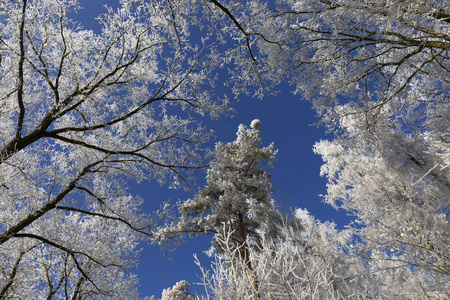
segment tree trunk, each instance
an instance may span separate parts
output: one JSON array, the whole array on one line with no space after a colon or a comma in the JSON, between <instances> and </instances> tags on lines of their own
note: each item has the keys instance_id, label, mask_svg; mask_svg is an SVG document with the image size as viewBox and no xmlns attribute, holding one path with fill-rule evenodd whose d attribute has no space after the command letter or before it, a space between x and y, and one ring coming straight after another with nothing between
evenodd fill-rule
<instances>
[{"instance_id":1,"label":"tree trunk","mask_svg":"<svg viewBox=\"0 0 450 300\"><path fill-rule=\"evenodd\" d=\"M246 242L246 236L244 223L243 219L243 215L241 211L238 211L239 230L240 242L239 250L241 258L244 262L247 267L247 273L251 281L252 285L252 290L253 296L255 300L260 299L259 288L258 284L257 279L254 273L249 256L249 252L247 243Z\"/></svg>"}]
</instances>

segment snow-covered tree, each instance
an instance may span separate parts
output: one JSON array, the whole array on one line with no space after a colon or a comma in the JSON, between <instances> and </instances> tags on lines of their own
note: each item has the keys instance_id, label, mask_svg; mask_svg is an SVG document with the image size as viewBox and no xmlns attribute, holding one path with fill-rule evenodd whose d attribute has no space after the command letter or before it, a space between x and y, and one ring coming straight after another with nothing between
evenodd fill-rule
<instances>
[{"instance_id":1,"label":"snow-covered tree","mask_svg":"<svg viewBox=\"0 0 450 300\"><path fill-rule=\"evenodd\" d=\"M187 281L182 280L178 282L171 288L164 289L162 293L162 297L161 300L194 300L198 299L198 298L189 292L189 285Z\"/></svg>"},{"instance_id":2,"label":"snow-covered tree","mask_svg":"<svg viewBox=\"0 0 450 300\"><path fill-rule=\"evenodd\" d=\"M261 122L253 119L250 129L241 124L238 129L236 140L227 144L217 143L206 175L207 185L193 198L179 204L180 219L171 226L161 228L159 234L162 240L170 238L175 234L186 232L195 235L206 233L214 233L213 249L220 252L225 246L217 241L218 233L224 230L231 233L229 241L232 245L225 245L238 251L240 259L246 264L248 269L252 269L248 250L254 244L258 244L262 235L276 236L278 232L279 215L276 211L272 197L271 175L264 168L265 162L271 167L277 153L272 144L266 147L262 146L259 129Z\"/></svg>"},{"instance_id":3,"label":"snow-covered tree","mask_svg":"<svg viewBox=\"0 0 450 300\"><path fill-rule=\"evenodd\" d=\"M407 95L415 96L417 101L429 100L439 102L448 97L448 50L450 46L449 28L450 24L450 6L446 1L438 0L417 1L347 0L279 0L277 6L256 0L250 0L240 8L248 9L248 17L237 20L244 31L243 35L258 52L261 70L272 71L272 76L287 80L296 87L296 91L302 93L306 99L312 99L316 109L332 124L339 121L340 111L334 111L334 105L343 100L355 100L353 109L366 114L368 124L375 123L377 113L383 105L391 102L406 103L413 99L396 100L403 98Z\"/></svg>"},{"instance_id":4,"label":"snow-covered tree","mask_svg":"<svg viewBox=\"0 0 450 300\"><path fill-rule=\"evenodd\" d=\"M266 147L262 147L259 128L260 120L253 120L250 129L241 124L238 129L236 140L225 144L218 142L212 155L212 159L209 165L206 178L207 184L195 197L179 204L180 219L175 223L173 227L161 228L161 238L167 238L171 233L186 232L195 235L205 233L216 233L223 228L233 231L232 239L237 246L246 243L247 238L251 238L256 243L262 233L276 235L279 218L274 207L272 196L271 176L265 169L265 163L271 166L275 159L276 151L273 147L273 143ZM221 246L217 245L213 240L213 249L220 252Z\"/></svg>"},{"instance_id":5,"label":"snow-covered tree","mask_svg":"<svg viewBox=\"0 0 450 300\"><path fill-rule=\"evenodd\" d=\"M217 116L227 110L225 101L216 100L211 94L210 86L215 75L212 70L223 62L217 59L216 50L204 41L199 45L189 42L189 30L180 26L190 18L177 16L177 27L168 16L172 15L170 3L161 2L158 6L140 1L125 1L117 10L109 9L99 16L101 31L86 30L68 17L79 9L76 0L10 0L0 2L0 285L0 299L38 299L51 298L78 299L93 298L132 299L137 297L136 278L125 270L135 265L138 251L136 247L140 238L148 236L153 220L140 210L141 199L127 192L127 180L155 180L177 186L189 183L184 170L201 167L200 156L201 144L209 138L209 132L193 119L194 114Z\"/></svg>"},{"instance_id":6,"label":"snow-covered tree","mask_svg":"<svg viewBox=\"0 0 450 300\"><path fill-rule=\"evenodd\" d=\"M402 288L402 291L419 298L434 295L438 298L448 294L450 271L450 225L448 212L450 191L448 171L441 165L440 155L446 153L430 150L440 143L432 139L427 139L428 133L423 136L411 134L403 135L387 128L383 136L378 136L377 140L363 139L363 132L351 138L319 142L315 147L316 152L322 155L325 162L321 173L329 178L328 191L325 200L336 207L345 208L357 217L358 233L364 243L357 246L370 262L372 268L380 270L380 281L396 289ZM395 279L404 278L397 284L393 284L391 277ZM411 276L400 275L412 271ZM402 282L405 277L408 281Z\"/></svg>"},{"instance_id":7,"label":"snow-covered tree","mask_svg":"<svg viewBox=\"0 0 450 300\"><path fill-rule=\"evenodd\" d=\"M350 246L352 235L351 230L338 231L334 224L327 222L323 223L316 220L305 210L298 209L295 217L286 220L280 227L280 236L276 238L264 238L259 247L250 249L250 256L256 276L259 280L259 292L261 299L366 299L383 298L380 287L373 276ZM214 253L214 259L211 270L197 262L202 272L207 299L252 299L251 279L245 271L245 265L235 255L237 250L229 247L230 232L223 231L218 238L223 245L225 250L221 253Z\"/></svg>"},{"instance_id":8,"label":"snow-covered tree","mask_svg":"<svg viewBox=\"0 0 450 300\"><path fill-rule=\"evenodd\" d=\"M445 1L383 1L347 0L339 1L285 0L275 9L263 9L264 5L247 6L254 11L255 19L242 19L244 28L257 40L266 66L273 65L273 73L285 74L288 79L304 97L311 100L323 124L337 136L334 140L319 142L314 149L326 161L321 173L329 179L326 201L336 207L345 209L357 217L356 226L361 241L360 250L387 288L411 298L448 297L450 270L450 224L449 220L450 194L450 55L450 4Z\"/></svg>"}]
</instances>

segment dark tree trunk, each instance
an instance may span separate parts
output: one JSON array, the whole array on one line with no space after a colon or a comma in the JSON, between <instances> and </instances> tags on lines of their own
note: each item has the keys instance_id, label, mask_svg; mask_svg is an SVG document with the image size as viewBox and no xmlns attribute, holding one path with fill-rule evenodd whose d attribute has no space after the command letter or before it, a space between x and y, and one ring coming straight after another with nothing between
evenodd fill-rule
<instances>
[{"instance_id":1,"label":"dark tree trunk","mask_svg":"<svg viewBox=\"0 0 450 300\"><path fill-rule=\"evenodd\" d=\"M257 279L254 273L249 256L249 252L247 243L246 242L246 235L242 211L238 211L239 231L240 242L239 249L240 254L241 258L244 262L247 267L247 272L252 284L252 290L253 296L255 300L260 299L259 288L258 284Z\"/></svg>"}]
</instances>

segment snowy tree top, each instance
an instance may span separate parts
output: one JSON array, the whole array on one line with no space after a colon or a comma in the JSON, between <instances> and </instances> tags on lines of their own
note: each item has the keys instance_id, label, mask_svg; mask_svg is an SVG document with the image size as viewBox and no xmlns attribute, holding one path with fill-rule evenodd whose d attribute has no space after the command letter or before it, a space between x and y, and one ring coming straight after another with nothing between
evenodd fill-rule
<instances>
[{"instance_id":1,"label":"snowy tree top","mask_svg":"<svg viewBox=\"0 0 450 300\"><path fill-rule=\"evenodd\" d=\"M260 125L261 125L261 121L258 119L254 119L253 121L252 119L251 126L250 124L251 128L255 129L259 129Z\"/></svg>"}]
</instances>

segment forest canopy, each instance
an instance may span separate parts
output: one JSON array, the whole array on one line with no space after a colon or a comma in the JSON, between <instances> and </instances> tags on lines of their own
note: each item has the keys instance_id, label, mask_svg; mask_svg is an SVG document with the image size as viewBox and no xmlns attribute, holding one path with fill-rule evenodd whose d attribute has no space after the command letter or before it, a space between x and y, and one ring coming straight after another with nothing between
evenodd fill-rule
<instances>
[{"instance_id":1,"label":"forest canopy","mask_svg":"<svg viewBox=\"0 0 450 300\"><path fill-rule=\"evenodd\" d=\"M204 232L214 234L213 267L200 266L207 298L274 299L326 298L331 299L445 299L450 289L450 85L450 4L440 0L383 1L379 0L279 0L276 5L258 0L141 0L121 0L118 9L111 8L97 17L102 30L94 33L69 17L80 9L76 0L9 0L0 2L0 220L0 299L138 299L137 278L128 271L138 263L138 242L145 241L166 245L188 233L195 235ZM320 222L300 207L291 217L278 214L269 175L261 161L274 161L274 146L261 146L259 120L239 127L237 140L226 144L219 142L208 157L205 145L213 135L202 123L203 118L221 118L233 111L230 99L244 95L259 97L275 93L278 83L289 83L300 99L310 101L324 130L332 134L328 140L317 141L313 149L325 161L320 171L327 180L325 202L354 216L356 222L344 230L337 230L332 224ZM207 185L197 195L178 204L178 214L165 204L156 212L142 211L142 199L128 190L129 182L157 182L172 188L194 188L193 170L207 168ZM185 281L163 291L163 299L194 299ZM228 84L228 94L220 95L216 89L217 82Z\"/></svg>"}]
</instances>

